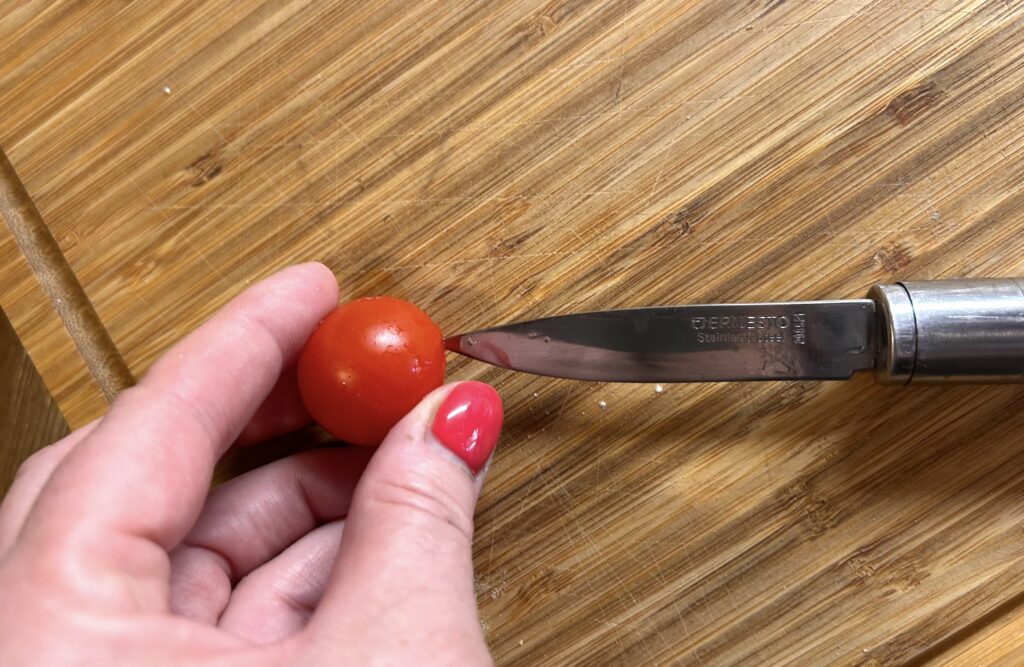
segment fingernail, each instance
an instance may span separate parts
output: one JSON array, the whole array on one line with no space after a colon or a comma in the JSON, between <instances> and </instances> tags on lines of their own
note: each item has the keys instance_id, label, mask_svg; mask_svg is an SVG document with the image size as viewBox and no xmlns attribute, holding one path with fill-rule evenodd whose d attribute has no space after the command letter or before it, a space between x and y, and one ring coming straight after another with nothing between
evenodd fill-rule
<instances>
[{"instance_id":1,"label":"fingernail","mask_svg":"<svg viewBox=\"0 0 1024 667\"><path fill-rule=\"evenodd\" d=\"M443 402L434 419L432 431L439 442L465 462L474 474L478 473L491 455L499 436L503 419L503 410L500 396L491 386L480 382L463 382L456 386Z\"/></svg>"}]
</instances>

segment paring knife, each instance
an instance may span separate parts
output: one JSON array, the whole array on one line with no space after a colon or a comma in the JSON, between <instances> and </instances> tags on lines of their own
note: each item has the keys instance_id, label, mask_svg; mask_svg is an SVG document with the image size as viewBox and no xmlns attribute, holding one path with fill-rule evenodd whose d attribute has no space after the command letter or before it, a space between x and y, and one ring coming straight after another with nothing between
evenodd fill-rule
<instances>
[{"instance_id":1,"label":"paring knife","mask_svg":"<svg viewBox=\"0 0 1024 667\"><path fill-rule=\"evenodd\" d=\"M866 299L674 306L578 313L510 324L445 338L449 350L505 368L553 377L614 382L669 382L848 379L857 371L873 370L878 381L885 384L1024 383L1024 278L996 279L958 279L874 285Z\"/></svg>"}]
</instances>

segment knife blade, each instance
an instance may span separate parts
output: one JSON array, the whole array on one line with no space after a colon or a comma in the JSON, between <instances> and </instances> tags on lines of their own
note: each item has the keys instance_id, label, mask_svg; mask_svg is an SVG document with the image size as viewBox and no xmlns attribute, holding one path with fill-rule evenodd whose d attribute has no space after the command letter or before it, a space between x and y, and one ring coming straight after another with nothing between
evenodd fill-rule
<instances>
[{"instance_id":1,"label":"knife blade","mask_svg":"<svg viewBox=\"0 0 1024 667\"><path fill-rule=\"evenodd\" d=\"M579 313L512 323L445 338L448 350L508 369L567 379L615 382L684 382L792 380L844 380L861 371L873 371L878 381L888 384L1024 382L1024 291L1022 279L947 279L873 286L866 299L759 303L682 305Z\"/></svg>"}]
</instances>

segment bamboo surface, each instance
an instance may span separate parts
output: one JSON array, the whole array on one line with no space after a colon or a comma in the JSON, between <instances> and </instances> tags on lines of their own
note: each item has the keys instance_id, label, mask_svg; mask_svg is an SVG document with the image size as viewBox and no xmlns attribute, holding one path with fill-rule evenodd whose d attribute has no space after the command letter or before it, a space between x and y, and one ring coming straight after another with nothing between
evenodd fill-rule
<instances>
[{"instance_id":1,"label":"bamboo surface","mask_svg":"<svg viewBox=\"0 0 1024 667\"><path fill-rule=\"evenodd\" d=\"M861 297L875 281L1024 274L1024 6L1021 2L816 0L383 2L299 1L228 3L197 0L86 3L0 0L0 141L64 258L133 376L250 282L292 262L320 259L337 273L345 297L388 294L415 301L449 333L512 320L584 310L672 303ZM450 378L492 381L506 400L506 429L477 514L477 589L487 637L501 665L1020 664L1024 626L1024 393L1019 387L893 388L860 376L848 382L665 385L577 383L516 374L451 357ZM0 236L2 304L71 425L78 426L102 412L104 400L14 239Z\"/></svg>"}]
</instances>

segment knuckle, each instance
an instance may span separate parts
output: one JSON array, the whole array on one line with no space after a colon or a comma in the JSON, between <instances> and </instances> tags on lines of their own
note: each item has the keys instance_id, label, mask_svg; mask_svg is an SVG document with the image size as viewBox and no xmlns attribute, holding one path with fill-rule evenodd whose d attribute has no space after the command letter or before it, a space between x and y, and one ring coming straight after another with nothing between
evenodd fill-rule
<instances>
[{"instance_id":1,"label":"knuckle","mask_svg":"<svg viewBox=\"0 0 1024 667\"><path fill-rule=\"evenodd\" d=\"M368 499L372 504L386 508L395 508L413 520L426 524L428 528L439 528L453 529L471 543L473 534L473 515L465 509L463 504L442 486L428 476L420 474L411 474L398 478L390 478L380 479L369 485L367 491Z\"/></svg>"}]
</instances>

